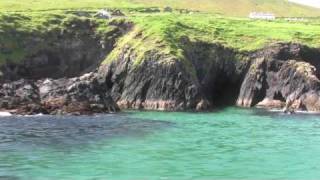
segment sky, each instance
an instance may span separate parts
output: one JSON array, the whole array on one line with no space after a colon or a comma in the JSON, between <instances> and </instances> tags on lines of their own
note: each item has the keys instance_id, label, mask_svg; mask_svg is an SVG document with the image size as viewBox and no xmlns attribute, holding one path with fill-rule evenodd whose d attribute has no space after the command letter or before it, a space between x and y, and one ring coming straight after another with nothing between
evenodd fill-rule
<instances>
[{"instance_id":1,"label":"sky","mask_svg":"<svg viewBox=\"0 0 320 180\"><path fill-rule=\"evenodd\" d=\"M320 0L289 0L289 1L298 3L302 4L316 7L320 8Z\"/></svg>"}]
</instances>

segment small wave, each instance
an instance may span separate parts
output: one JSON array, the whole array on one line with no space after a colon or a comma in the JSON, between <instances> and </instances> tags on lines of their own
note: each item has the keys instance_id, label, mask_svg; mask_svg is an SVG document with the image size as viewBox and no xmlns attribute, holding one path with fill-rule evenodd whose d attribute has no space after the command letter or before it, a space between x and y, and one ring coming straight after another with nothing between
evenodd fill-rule
<instances>
[{"instance_id":1,"label":"small wave","mask_svg":"<svg viewBox=\"0 0 320 180\"><path fill-rule=\"evenodd\" d=\"M277 109L266 109L267 111L274 112L285 112L283 110Z\"/></svg>"},{"instance_id":2,"label":"small wave","mask_svg":"<svg viewBox=\"0 0 320 180\"><path fill-rule=\"evenodd\" d=\"M31 115L24 115L24 117L31 117L44 116L44 114L40 113L39 114Z\"/></svg>"},{"instance_id":3,"label":"small wave","mask_svg":"<svg viewBox=\"0 0 320 180\"><path fill-rule=\"evenodd\" d=\"M313 111L307 111L300 110L296 111L293 111L295 112L291 113L292 115L297 114L306 114L315 115L320 114L319 112ZM287 114L291 114L289 113L285 113L284 110L278 109L266 109L267 111L272 112Z\"/></svg>"}]
</instances>

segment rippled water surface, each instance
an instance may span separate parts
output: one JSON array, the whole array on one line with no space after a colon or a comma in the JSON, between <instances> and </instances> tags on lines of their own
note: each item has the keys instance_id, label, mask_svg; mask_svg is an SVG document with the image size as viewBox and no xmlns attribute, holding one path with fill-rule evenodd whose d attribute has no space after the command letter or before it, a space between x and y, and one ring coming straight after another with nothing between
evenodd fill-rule
<instances>
[{"instance_id":1,"label":"rippled water surface","mask_svg":"<svg viewBox=\"0 0 320 180\"><path fill-rule=\"evenodd\" d=\"M258 110L246 110L234 108L219 111L210 113L192 113L132 112L110 115L86 116L74 117L70 116L62 117L45 116L31 117L0 117L0 180L5 179L13 180L26 179L42 180L71 179L83 180L104 179L122 180L141 179L151 180L156 179L274 179L320 179L320 115L296 115L292 116Z\"/></svg>"}]
</instances>

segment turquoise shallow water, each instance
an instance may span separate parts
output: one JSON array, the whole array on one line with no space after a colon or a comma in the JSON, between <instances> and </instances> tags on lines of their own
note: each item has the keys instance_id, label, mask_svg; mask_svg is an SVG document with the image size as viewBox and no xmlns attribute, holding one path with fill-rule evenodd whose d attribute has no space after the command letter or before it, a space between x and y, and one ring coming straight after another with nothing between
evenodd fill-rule
<instances>
[{"instance_id":1,"label":"turquoise shallow water","mask_svg":"<svg viewBox=\"0 0 320 180\"><path fill-rule=\"evenodd\" d=\"M35 117L14 117L0 118L0 179L46 179L50 180L61 179L89 180L100 179L126 180L133 179L145 180L196 179L314 179L320 179L320 115L295 115L291 116L280 113L274 113L257 110L249 110L233 108L229 108L219 111L210 113L142 112L130 112L113 115L102 115L91 117L53 117L49 116Z\"/></svg>"}]
</instances>

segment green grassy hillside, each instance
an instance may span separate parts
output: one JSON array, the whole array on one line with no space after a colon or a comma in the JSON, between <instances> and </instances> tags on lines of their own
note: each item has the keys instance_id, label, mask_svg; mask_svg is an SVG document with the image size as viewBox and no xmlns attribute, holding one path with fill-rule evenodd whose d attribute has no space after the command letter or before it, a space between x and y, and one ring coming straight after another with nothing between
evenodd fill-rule
<instances>
[{"instance_id":1,"label":"green grassy hillside","mask_svg":"<svg viewBox=\"0 0 320 180\"><path fill-rule=\"evenodd\" d=\"M214 13L204 13L182 14L177 12L167 13L162 12L158 13L142 13L133 11L130 13L126 12L127 17L114 18L116 19L133 22L135 28L118 41L115 48L106 61L114 58L125 46L129 45L142 57L146 53L156 49L162 53L178 57L182 57L183 46L181 42L182 37L187 37L192 41L200 41L210 43L218 43L230 48L242 51L249 51L256 50L274 42L294 42L304 44L313 47L320 47L320 20L316 18L303 22L289 22L279 18L275 21L269 21L251 20L247 18L221 16ZM147 5L142 4L147 0L133 0L140 3L129 2L129 0L113 0L57 0L53 1L45 0L0 0L0 62L11 61L19 62L32 52L20 46L26 43L28 39L38 36L47 39L51 36L67 29L65 25L69 22L88 21L98 25L94 31L95 34L105 34L110 30L108 26L108 20L101 19L97 19L92 16L89 17L77 16L68 11L63 11L69 9L94 9L104 7L118 7L136 9L142 8L148 6L162 6L169 5L176 8L188 8L187 4L193 8L202 10L213 11L215 6L222 11L227 12L223 7L230 8L250 7L254 1L238 0L225 0L225 4L221 3L217 0L198 0L199 4L194 0L186 0L182 1L166 0L159 1L153 0L148 1ZM279 0L265 0L255 4L258 7L265 8L267 7L274 8L278 5L277 9L285 8L289 3ZM289 7L297 12L307 11L309 8L290 4ZM233 12L245 13L245 8L240 11L228 11L227 14L232 15ZM233 7L232 3L238 2L241 6ZM207 2L207 6L201 5L201 2ZM310 9L310 14L316 12Z\"/></svg>"},{"instance_id":2,"label":"green grassy hillside","mask_svg":"<svg viewBox=\"0 0 320 180\"><path fill-rule=\"evenodd\" d=\"M258 49L275 42L294 42L304 44L313 47L320 47L320 22L317 20L312 20L305 22L288 22L284 20L268 21L253 21L246 18L234 18L222 17L209 14L196 13L191 15L187 14L167 13L145 14L136 13L124 18L125 21L130 21L135 24L135 28L121 39L117 42L117 47L112 53L110 57L115 56L124 47L129 44L142 56L147 52L156 49L170 55L181 56L181 37L187 37L193 41L201 41L211 43L220 43L227 47L243 51L250 51ZM59 11L46 12L12 13L0 13L0 47L6 47L10 49L10 54L0 51L0 65L6 58L10 61L19 61L25 57L28 53L25 49L19 48L19 44L29 38L36 36L49 38L53 30L59 32L64 29L66 29L65 24L75 18L83 21L87 20L96 23L100 23L95 32L104 34L109 31L107 20L100 20L92 18L80 17Z\"/></svg>"},{"instance_id":3,"label":"green grassy hillside","mask_svg":"<svg viewBox=\"0 0 320 180\"><path fill-rule=\"evenodd\" d=\"M172 55L184 59L182 54L184 45L181 39L186 37L193 42L198 42L217 43L236 50L245 52L252 51L262 48L270 44L278 42L290 42L304 44L313 47L320 47L320 22L315 21L291 23L283 20L271 21L254 21L244 18L230 18L213 16L209 14L177 15L176 14L161 14L163 15L143 16L135 16L130 18L136 25L134 30L118 41L116 49L108 56L105 62L109 62L115 59L122 50L129 44L138 55L137 61L141 60L144 55L156 49L163 54Z\"/></svg>"},{"instance_id":4,"label":"green grassy hillside","mask_svg":"<svg viewBox=\"0 0 320 180\"><path fill-rule=\"evenodd\" d=\"M247 16L250 12L255 11L272 12L279 16L320 16L320 9L311 8L292 3L286 0L135 0L135 1L146 4L150 4L154 6L164 6L168 5L177 8L184 8L205 11L210 12L214 12L230 16Z\"/></svg>"},{"instance_id":5,"label":"green grassy hillside","mask_svg":"<svg viewBox=\"0 0 320 180\"><path fill-rule=\"evenodd\" d=\"M320 16L320 10L313 8L291 3L286 0L53 0L0 0L0 11L16 11L45 10L68 9L93 9L105 7L126 8L151 7L154 6L161 7L170 6L179 9L190 9L222 14L230 16L247 16L250 11L266 11L275 13L278 16Z\"/></svg>"}]
</instances>

